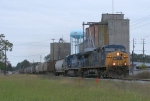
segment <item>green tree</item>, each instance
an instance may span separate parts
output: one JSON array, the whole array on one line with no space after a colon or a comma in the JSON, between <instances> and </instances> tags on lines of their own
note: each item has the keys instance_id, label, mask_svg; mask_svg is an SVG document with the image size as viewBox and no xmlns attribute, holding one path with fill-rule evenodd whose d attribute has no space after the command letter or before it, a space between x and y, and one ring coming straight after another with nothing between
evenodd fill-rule
<instances>
[{"instance_id":1,"label":"green tree","mask_svg":"<svg viewBox=\"0 0 150 101\"><path fill-rule=\"evenodd\" d=\"M9 63L7 67L7 70L12 71L12 65Z\"/></svg>"},{"instance_id":2,"label":"green tree","mask_svg":"<svg viewBox=\"0 0 150 101\"><path fill-rule=\"evenodd\" d=\"M3 61L3 62L0 63L2 65L3 65L4 61L4 59L6 63L7 54L6 56L6 51L12 51L13 45L13 44L9 42L9 41L4 39L5 37L5 35L4 34L0 34L0 61ZM4 71L4 73L5 73L5 72Z\"/></svg>"},{"instance_id":3,"label":"green tree","mask_svg":"<svg viewBox=\"0 0 150 101\"><path fill-rule=\"evenodd\" d=\"M21 68L21 63L19 62L15 68L17 69L17 70Z\"/></svg>"},{"instance_id":4,"label":"green tree","mask_svg":"<svg viewBox=\"0 0 150 101\"><path fill-rule=\"evenodd\" d=\"M30 66L34 66L38 64L38 62L32 63L31 63L27 60L25 59L24 61L20 62L15 66L17 67L13 67L13 70L16 70L29 67Z\"/></svg>"},{"instance_id":5,"label":"green tree","mask_svg":"<svg viewBox=\"0 0 150 101\"><path fill-rule=\"evenodd\" d=\"M25 60L21 62L21 68L25 68L30 66L30 62L29 61L25 59Z\"/></svg>"},{"instance_id":6,"label":"green tree","mask_svg":"<svg viewBox=\"0 0 150 101\"><path fill-rule=\"evenodd\" d=\"M4 34L0 34L0 59L1 61L4 55L4 52L2 50L3 46L2 48L3 42L2 44L3 40L4 36L5 38Z\"/></svg>"},{"instance_id":7,"label":"green tree","mask_svg":"<svg viewBox=\"0 0 150 101\"><path fill-rule=\"evenodd\" d=\"M4 56L5 51L12 51L13 46L14 45L7 40L4 40L5 37L4 34L0 34L0 60L4 59L5 54Z\"/></svg>"},{"instance_id":8,"label":"green tree","mask_svg":"<svg viewBox=\"0 0 150 101\"><path fill-rule=\"evenodd\" d=\"M0 69L3 70L4 70L4 63L0 61Z\"/></svg>"},{"instance_id":9,"label":"green tree","mask_svg":"<svg viewBox=\"0 0 150 101\"><path fill-rule=\"evenodd\" d=\"M143 62L143 54L135 54L134 52L134 60L133 58L134 62ZM144 62L146 62L150 63L150 55L145 55L144 60ZM130 55L131 59L130 59L132 62L132 54Z\"/></svg>"},{"instance_id":10,"label":"green tree","mask_svg":"<svg viewBox=\"0 0 150 101\"><path fill-rule=\"evenodd\" d=\"M50 58L50 54L49 54L43 58L45 59L43 60L48 61Z\"/></svg>"}]
</instances>

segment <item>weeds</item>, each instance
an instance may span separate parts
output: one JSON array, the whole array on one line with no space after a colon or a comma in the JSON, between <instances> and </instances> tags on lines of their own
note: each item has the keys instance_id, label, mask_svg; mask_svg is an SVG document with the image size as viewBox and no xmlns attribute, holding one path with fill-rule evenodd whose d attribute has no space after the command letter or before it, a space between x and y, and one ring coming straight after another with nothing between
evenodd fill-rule
<instances>
[{"instance_id":1,"label":"weeds","mask_svg":"<svg viewBox=\"0 0 150 101\"><path fill-rule=\"evenodd\" d=\"M67 78L51 76L51 77L46 76L42 75L12 75L10 76L0 76L0 101L125 101L129 100L130 101L142 101L140 100L148 101L150 100L150 96L149 95L150 91L150 87L148 84L144 84L127 82L117 82L110 80L105 81L101 80L97 83L92 79L72 78Z\"/></svg>"},{"instance_id":2,"label":"weeds","mask_svg":"<svg viewBox=\"0 0 150 101\"><path fill-rule=\"evenodd\" d=\"M144 79L150 79L150 72L149 71L145 71L143 72L142 72L132 76L130 76L131 78Z\"/></svg>"}]
</instances>

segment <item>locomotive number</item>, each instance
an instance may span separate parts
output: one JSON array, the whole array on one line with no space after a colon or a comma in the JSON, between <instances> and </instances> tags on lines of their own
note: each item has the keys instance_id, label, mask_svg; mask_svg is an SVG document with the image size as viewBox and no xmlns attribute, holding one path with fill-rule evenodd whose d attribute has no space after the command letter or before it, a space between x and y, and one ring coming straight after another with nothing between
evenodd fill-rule
<instances>
[{"instance_id":1,"label":"locomotive number","mask_svg":"<svg viewBox=\"0 0 150 101\"><path fill-rule=\"evenodd\" d=\"M118 57L113 57L114 60L122 60L122 57L120 56Z\"/></svg>"}]
</instances>

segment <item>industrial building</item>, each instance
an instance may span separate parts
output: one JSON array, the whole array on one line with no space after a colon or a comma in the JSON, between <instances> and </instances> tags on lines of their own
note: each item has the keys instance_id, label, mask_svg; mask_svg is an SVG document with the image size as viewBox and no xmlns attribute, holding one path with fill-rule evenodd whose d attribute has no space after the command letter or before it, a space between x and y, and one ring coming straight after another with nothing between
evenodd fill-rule
<instances>
[{"instance_id":1,"label":"industrial building","mask_svg":"<svg viewBox=\"0 0 150 101\"><path fill-rule=\"evenodd\" d=\"M126 51L129 55L130 53L130 45L129 38L130 40L129 27L129 19L125 19L124 16L124 14L110 14L106 13L108 14L102 14L102 17L100 22L91 22L83 23L83 29L85 30L80 30L78 29L71 31L70 36L70 43L60 42L51 43L51 48L50 46L51 52L50 50L51 57L50 55L51 60L56 60L64 58L68 55L78 53L85 52L85 50L89 50L90 46L92 49L102 47L106 45L111 44L122 45L126 47ZM86 44L91 43L88 45Z\"/></svg>"},{"instance_id":2,"label":"industrial building","mask_svg":"<svg viewBox=\"0 0 150 101\"><path fill-rule=\"evenodd\" d=\"M90 33L93 38L94 42L96 48L106 46L104 45L113 44L122 45L126 47L126 51L129 55L130 46L129 48L130 45L129 40L130 35L129 34L129 19L125 19L124 16L124 14L110 14L106 13L108 14L102 14L102 17L100 22L91 22L83 23L83 30L85 26L86 27L87 24L88 26L85 30L86 35L84 36L86 36L84 40L90 36ZM84 48L82 44L80 44L80 52L83 52L84 50Z\"/></svg>"},{"instance_id":3,"label":"industrial building","mask_svg":"<svg viewBox=\"0 0 150 101\"><path fill-rule=\"evenodd\" d=\"M68 43L64 42L62 38L59 40L59 42L50 43L50 57L51 61L56 60L62 59L66 57L68 55L70 55L70 51L71 47L70 49L70 43Z\"/></svg>"}]
</instances>

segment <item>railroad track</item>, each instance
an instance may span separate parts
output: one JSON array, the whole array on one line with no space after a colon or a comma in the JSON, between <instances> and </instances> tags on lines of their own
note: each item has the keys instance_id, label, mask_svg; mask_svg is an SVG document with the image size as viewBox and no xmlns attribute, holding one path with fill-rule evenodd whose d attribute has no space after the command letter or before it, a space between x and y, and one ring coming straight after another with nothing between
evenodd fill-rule
<instances>
[{"instance_id":1,"label":"railroad track","mask_svg":"<svg viewBox=\"0 0 150 101\"><path fill-rule=\"evenodd\" d=\"M98 80L118 80L122 81L120 80L125 81L139 81L140 82L141 81L146 82L150 82L150 79L145 79L131 78L117 78L119 79L113 78L98 78ZM78 77L71 77L67 76L69 77L65 76L66 77L62 76L58 76L50 75L45 75L46 76L60 77L61 79L61 77L64 78L80 78ZM84 79L95 79L97 78L91 77L81 77ZM43 75L43 76L44 76L44 75Z\"/></svg>"},{"instance_id":2,"label":"railroad track","mask_svg":"<svg viewBox=\"0 0 150 101\"><path fill-rule=\"evenodd\" d=\"M150 83L150 79L143 79L131 78L122 78L124 79L119 79L117 80L121 80L134 81L149 81Z\"/></svg>"}]
</instances>

